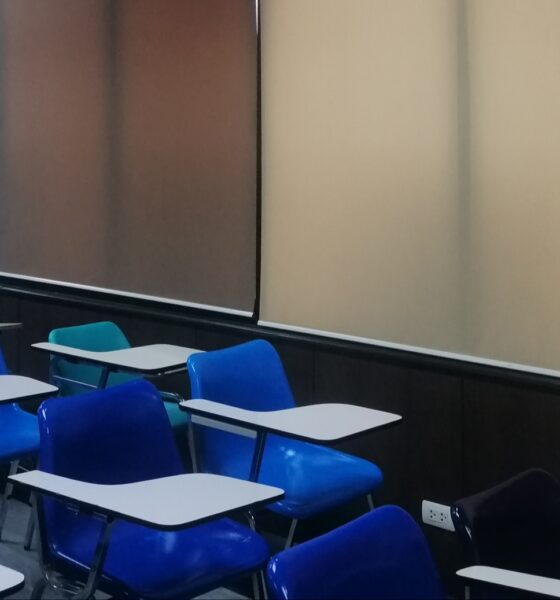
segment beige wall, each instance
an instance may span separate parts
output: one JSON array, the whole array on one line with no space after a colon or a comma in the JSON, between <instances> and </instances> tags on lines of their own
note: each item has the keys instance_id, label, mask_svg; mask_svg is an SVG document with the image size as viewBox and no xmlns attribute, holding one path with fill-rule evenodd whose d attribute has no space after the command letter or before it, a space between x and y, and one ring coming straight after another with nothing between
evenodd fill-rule
<instances>
[{"instance_id":1,"label":"beige wall","mask_svg":"<svg viewBox=\"0 0 560 600\"><path fill-rule=\"evenodd\" d=\"M468 350L475 354L497 356L524 363L560 368L560 2L556 0L467 0L469 7L469 41L471 104L471 190L469 206L469 306Z\"/></svg>"},{"instance_id":2,"label":"beige wall","mask_svg":"<svg viewBox=\"0 0 560 600\"><path fill-rule=\"evenodd\" d=\"M263 257L262 316L264 320L560 369L560 289L557 272L560 259L560 4L559 0L263 0Z\"/></svg>"},{"instance_id":3,"label":"beige wall","mask_svg":"<svg viewBox=\"0 0 560 600\"><path fill-rule=\"evenodd\" d=\"M263 0L263 232L262 319L272 321L418 345L459 349L463 347L462 288L457 181L458 145L456 24L457 2L447 0Z\"/></svg>"}]
</instances>

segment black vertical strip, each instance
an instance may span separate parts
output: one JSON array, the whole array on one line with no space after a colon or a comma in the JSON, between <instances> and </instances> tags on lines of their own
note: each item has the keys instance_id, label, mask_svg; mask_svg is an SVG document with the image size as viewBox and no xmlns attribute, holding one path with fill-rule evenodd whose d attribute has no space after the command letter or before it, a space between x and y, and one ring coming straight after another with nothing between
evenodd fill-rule
<instances>
[{"instance_id":1,"label":"black vertical strip","mask_svg":"<svg viewBox=\"0 0 560 600\"><path fill-rule=\"evenodd\" d=\"M465 379L462 377L459 378L459 387L460 419L460 433L459 437L460 451L460 486L461 499L467 495L466 481L467 463L466 456L467 446L466 448L467 440L467 435L465 421L467 411L465 393Z\"/></svg>"},{"instance_id":2,"label":"black vertical strip","mask_svg":"<svg viewBox=\"0 0 560 600\"><path fill-rule=\"evenodd\" d=\"M255 303L253 313L253 317L256 322L260 319L261 283L261 263L262 229L262 103L261 80L261 42L262 38L261 31L261 5L260 0L256 0L257 50L257 115L256 148L256 285Z\"/></svg>"},{"instance_id":3,"label":"black vertical strip","mask_svg":"<svg viewBox=\"0 0 560 600\"><path fill-rule=\"evenodd\" d=\"M114 273L118 273L119 247L117 240L117 232L120 225L121 215L119 197L120 189L120 151L119 98L120 94L118 70L119 45L119 34L121 0L106 0L106 21L105 25L106 35L106 91L105 95L106 109L106 175L107 179L106 230L105 234L107 287L119 287L114 279Z\"/></svg>"},{"instance_id":4,"label":"black vertical strip","mask_svg":"<svg viewBox=\"0 0 560 600\"><path fill-rule=\"evenodd\" d=\"M6 13L5 4L6 0L0 0L0 238L4 235L8 205L6 201L6 133L5 129L6 95L5 85L6 55L5 31ZM3 247L2 240L0 239L0 249Z\"/></svg>"},{"instance_id":5,"label":"black vertical strip","mask_svg":"<svg viewBox=\"0 0 560 600\"><path fill-rule=\"evenodd\" d=\"M469 255L470 199L471 172L470 151L471 111L468 29L468 0L459 0L457 8L457 81L458 163L458 191L459 211L460 269L464 276L462 283L462 303L461 310L463 314L463 346L468 348L470 325L468 318L469 293L470 287ZM467 456L469 440L466 424L467 412L470 408L467 404L465 385L465 377L460 377L460 394L459 398L461 410L460 451L461 462L459 466L460 470L461 497L465 497L469 493L468 466Z\"/></svg>"},{"instance_id":6,"label":"black vertical strip","mask_svg":"<svg viewBox=\"0 0 560 600\"><path fill-rule=\"evenodd\" d=\"M466 348L470 347L470 332L469 311L471 283L470 254L470 243L471 213L470 209L471 187L471 98L468 26L469 9L467 0L459 0L457 7L457 110L458 138L457 170L458 182L458 221L457 225L459 244L459 270L463 275L460 282L462 288L460 292L463 336L462 345Z\"/></svg>"}]
</instances>

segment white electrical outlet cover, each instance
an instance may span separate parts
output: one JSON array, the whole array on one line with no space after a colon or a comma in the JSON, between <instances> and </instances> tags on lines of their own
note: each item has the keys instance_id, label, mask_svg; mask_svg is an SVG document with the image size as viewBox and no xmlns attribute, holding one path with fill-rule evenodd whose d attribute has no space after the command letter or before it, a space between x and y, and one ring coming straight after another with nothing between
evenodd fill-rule
<instances>
[{"instance_id":1,"label":"white electrical outlet cover","mask_svg":"<svg viewBox=\"0 0 560 600\"><path fill-rule=\"evenodd\" d=\"M446 505L441 504L426 500L422 500L422 519L423 523L436 527L450 531L456 531L451 517L450 507Z\"/></svg>"}]
</instances>

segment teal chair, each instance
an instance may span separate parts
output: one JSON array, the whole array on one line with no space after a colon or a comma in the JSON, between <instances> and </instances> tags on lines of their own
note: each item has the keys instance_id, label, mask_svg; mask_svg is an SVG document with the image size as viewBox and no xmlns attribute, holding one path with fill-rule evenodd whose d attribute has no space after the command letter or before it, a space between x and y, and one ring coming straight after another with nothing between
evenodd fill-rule
<instances>
[{"instance_id":1,"label":"teal chair","mask_svg":"<svg viewBox=\"0 0 560 600\"><path fill-rule=\"evenodd\" d=\"M50 332L48 342L90 351L109 351L125 349L132 347L123 332L114 322L105 321L55 329ZM97 387L103 369L98 366L73 362L54 355L51 359L51 376L54 383L59 387L61 396L69 396L79 394ZM186 413L180 410L178 403L178 397L174 394L166 392L160 392L163 398L166 411L173 428L179 428L186 427L188 420ZM110 374L107 383L107 388L139 378L138 376L126 373L115 372Z\"/></svg>"}]
</instances>

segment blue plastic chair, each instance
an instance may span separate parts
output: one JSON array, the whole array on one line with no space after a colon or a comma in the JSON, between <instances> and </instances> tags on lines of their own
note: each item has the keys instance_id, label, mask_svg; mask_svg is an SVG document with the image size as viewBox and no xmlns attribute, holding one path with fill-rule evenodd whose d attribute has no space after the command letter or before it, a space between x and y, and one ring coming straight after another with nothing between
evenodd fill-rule
<instances>
[{"instance_id":1,"label":"blue plastic chair","mask_svg":"<svg viewBox=\"0 0 560 600\"><path fill-rule=\"evenodd\" d=\"M445 595L425 537L416 523L408 513L396 506L384 506L326 534L279 553L270 560L266 573L269 594L273 600L385 600L444 599Z\"/></svg>"},{"instance_id":2,"label":"blue plastic chair","mask_svg":"<svg viewBox=\"0 0 560 600\"><path fill-rule=\"evenodd\" d=\"M292 520L286 546L291 545L298 520L318 514L357 497L368 496L372 507L371 494L382 482L382 473L375 464L330 448L269 434L266 441L259 478L259 482L277 486L285 490L285 498L267 507ZM274 347L264 340L257 340L225 349L192 355L187 361L192 398L202 398L246 409L267 411L295 407L295 402L280 359ZM202 471L248 479L255 440L208 427L196 426L197 460Z\"/></svg>"},{"instance_id":3,"label":"blue plastic chair","mask_svg":"<svg viewBox=\"0 0 560 600\"><path fill-rule=\"evenodd\" d=\"M9 475L15 474L19 468L20 460L37 454L39 447L39 432L36 416L21 409L17 403L0 404L0 462L9 464ZM0 539L7 514L8 500L12 493L13 484L7 482L5 486L0 509ZM3 354L0 348L0 377L9 373ZM32 519L27 530L25 545L28 549L31 539L32 533Z\"/></svg>"},{"instance_id":4,"label":"blue plastic chair","mask_svg":"<svg viewBox=\"0 0 560 600\"><path fill-rule=\"evenodd\" d=\"M40 446L40 470L99 484L127 483L180 474L184 472L172 432L158 392L149 382L139 380L85 394L43 402L39 410ZM264 566L269 556L267 544L258 534L226 517L194 527L177 531L160 531L124 521L115 521L98 588L116 597L167 598L184 598L194 596L219 586L241 575L253 573ZM95 517L81 514L57 500L43 498L38 502L43 561L66 579L85 582L102 525ZM33 597L39 597L46 582L40 582ZM177 498L177 502L190 502L188 498Z\"/></svg>"},{"instance_id":5,"label":"blue plastic chair","mask_svg":"<svg viewBox=\"0 0 560 600\"><path fill-rule=\"evenodd\" d=\"M48 338L49 342L90 351L110 351L130 348L130 343L120 328L113 322L106 321L55 329L51 331ZM72 362L58 356L52 356L51 361L51 375L63 396L78 394L96 387L99 381L102 369L95 365ZM175 428L185 427L188 423L188 419L185 413L181 411L176 401L165 401L165 407L171 424ZM107 387L133 380L140 377L126 373L113 372L109 375Z\"/></svg>"}]
</instances>

